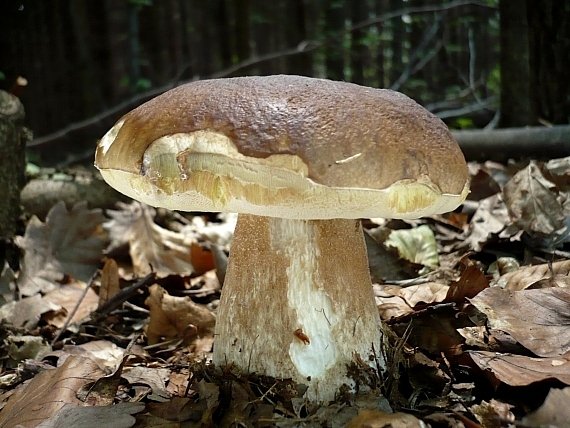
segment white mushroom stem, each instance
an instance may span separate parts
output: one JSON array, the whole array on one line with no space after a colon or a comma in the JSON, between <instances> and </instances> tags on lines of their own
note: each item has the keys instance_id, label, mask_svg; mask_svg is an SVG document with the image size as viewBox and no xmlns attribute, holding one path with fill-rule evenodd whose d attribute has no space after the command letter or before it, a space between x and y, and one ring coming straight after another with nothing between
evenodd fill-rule
<instances>
[{"instance_id":1,"label":"white mushroom stem","mask_svg":"<svg viewBox=\"0 0 570 428\"><path fill-rule=\"evenodd\" d=\"M377 358L381 357L381 334L379 317L372 290L362 229L359 220L297 220L262 217L241 214L238 218L218 314L213 358L216 365L225 366L229 364L245 373L255 373L281 378L290 378L299 383L308 385L307 398L313 401L331 401L344 383L354 387L354 381L347 375L347 365L353 363L355 354L367 362L375 349ZM370 365L376 367L376 361L371 361Z\"/></svg>"}]
</instances>

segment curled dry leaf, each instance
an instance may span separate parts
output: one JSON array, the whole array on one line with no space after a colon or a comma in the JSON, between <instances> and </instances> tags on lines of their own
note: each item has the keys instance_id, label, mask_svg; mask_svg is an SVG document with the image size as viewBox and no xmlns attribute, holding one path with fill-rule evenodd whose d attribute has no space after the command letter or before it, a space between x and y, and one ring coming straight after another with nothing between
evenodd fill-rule
<instances>
[{"instance_id":1,"label":"curled dry leaf","mask_svg":"<svg viewBox=\"0 0 570 428\"><path fill-rule=\"evenodd\" d=\"M467 237L462 243L458 244L457 248L466 247L477 252L480 251L489 240L505 231L511 222L507 209L503 201L501 194L496 194L480 201L478 206L469 225L469 229Z\"/></svg>"},{"instance_id":2,"label":"curled dry leaf","mask_svg":"<svg viewBox=\"0 0 570 428\"><path fill-rule=\"evenodd\" d=\"M565 260L552 263L552 271L551 273L549 264L543 264L531 266L526 266L512 272L509 272L499 277L494 285L510 290L517 291L526 289L532 286L538 282L547 279L552 279L551 284L552 287L568 287L568 279L570 279L570 260ZM548 288L542 286L534 288ZM554 277L551 276L553 272Z\"/></svg>"},{"instance_id":3,"label":"curled dry leaf","mask_svg":"<svg viewBox=\"0 0 570 428\"><path fill-rule=\"evenodd\" d=\"M414 308L419 304L423 304L423 305L440 302L444 300L448 292L449 286L435 282L426 282L426 283L404 287L389 285L379 285L378 287L384 295L401 297L407 304L410 308ZM382 303L382 298L379 299Z\"/></svg>"},{"instance_id":4,"label":"curled dry leaf","mask_svg":"<svg viewBox=\"0 0 570 428\"><path fill-rule=\"evenodd\" d=\"M129 251L136 274L143 275L149 273L151 268L161 276L172 274L190 275L192 273L199 274L214 268L213 256L210 251L204 250L197 242L197 233L192 229L183 228L183 232L177 232L160 227L153 220L155 213L155 209L134 201L131 205L118 204L121 210L108 212L113 219L104 224L111 237L109 252L128 243Z\"/></svg>"},{"instance_id":5,"label":"curled dry leaf","mask_svg":"<svg viewBox=\"0 0 570 428\"><path fill-rule=\"evenodd\" d=\"M162 338L169 339L180 338L187 344L201 338L209 338L213 342L213 334L215 322L215 316L206 306L195 303L188 297L182 297L170 296L165 289L156 284L150 287L150 296L146 299L145 303L150 309L150 320L147 329L147 337L149 344L154 344L159 342ZM211 342L206 344L206 347L211 347Z\"/></svg>"},{"instance_id":6,"label":"curled dry leaf","mask_svg":"<svg viewBox=\"0 0 570 428\"><path fill-rule=\"evenodd\" d=\"M511 422L515 422L515 416L511 411L512 405L492 399L489 402L483 401L479 404L473 405L470 409L471 412L483 427L488 428L500 428L505 425L502 423L506 421Z\"/></svg>"},{"instance_id":7,"label":"curled dry leaf","mask_svg":"<svg viewBox=\"0 0 570 428\"><path fill-rule=\"evenodd\" d=\"M465 298L470 298L476 296L481 291L489 286L489 282L484 273L478 268L476 264L465 256L461 259L462 271L460 278L456 281L452 282L449 287L445 299L441 301L462 303Z\"/></svg>"},{"instance_id":8,"label":"curled dry leaf","mask_svg":"<svg viewBox=\"0 0 570 428\"><path fill-rule=\"evenodd\" d=\"M109 231L113 246L118 246L123 242L128 241L130 254L135 272L138 276L143 276L153 271L160 276L166 276L172 274L189 275L194 272L191 249L193 240L186 235L165 229L154 222L155 210L150 207L134 201L131 205L120 204L121 211L107 211L112 219L105 223L105 228Z\"/></svg>"},{"instance_id":9,"label":"curled dry leaf","mask_svg":"<svg viewBox=\"0 0 570 428\"><path fill-rule=\"evenodd\" d=\"M520 228L530 233L550 234L556 230L562 228L565 215L562 205L557 197L556 185L552 182L545 178L539 166L535 161L531 161L527 167L517 173L503 188L504 200L512 220Z\"/></svg>"},{"instance_id":10,"label":"curled dry leaf","mask_svg":"<svg viewBox=\"0 0 570 428\"><path fill-rule=\"evenodd\" d=\"M491 374L500 381L511 386L525 386L537 382L549 379L556 379L565 384L570 386L570 361L564 358L544 358L530 357L522 355L508 354L503 354L495 352L483 351L468 351L467 353L480 369Z\"/></svg>"},{"instance_id":11,"label":"curled dry leaf","mask_svg":"<svg viewBox=\"0 0 570 428\"><path fill-rule=\"evenodd\" d=\"M494 287L486 289L470 300L473 305L487 316L489 327L507 332L523 346L537 355L545 357L554 357L566 354L570 349L570 290L562 288L551 288L535 290L512 291Z\"/></svg>"},{"instance_id":12,"label":"curled dry leaf","mask_svg":"<svg viewBox=\"0 0 570 428\"><path fill-rule=\"evenodd\" d=\"M105 219L100 209L89 210L86 203L76 204L69 212L66 208L63 201L53 207L48 214L45 223L41 222L36 216L32 217L26 229L25 235L16 237L16 243L25 252L18 280L18 287L21 294L25 296L30 296L40 292L44 293L59 287L59 283L63 282L66 276L70 276L84 282L88 282L90 278L99 266L101 254L106 244L107 238L100 227Z\"/></svg>"},{"instance_id":13,"label":"curled dry leaf","mask_svg":"<svg viewBox=\"0 0 570 428\"><path fill-rule=\"evenodd\" d=\"M76 394L82 386L95 380L103 374L92 360L77 356L69 356L60 367L37 374L25 388L16 391L10 398L0 413L0 428L10 428L20 425L27 427L33 427L50 418L67 403L77 406L84 404L76 398Z\"/></svg>"}]
</instances>

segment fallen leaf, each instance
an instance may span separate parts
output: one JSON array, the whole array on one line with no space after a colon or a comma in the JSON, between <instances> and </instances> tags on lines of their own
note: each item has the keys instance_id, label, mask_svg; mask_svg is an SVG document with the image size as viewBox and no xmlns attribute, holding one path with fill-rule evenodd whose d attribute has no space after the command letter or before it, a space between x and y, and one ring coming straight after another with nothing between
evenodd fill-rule
<instances>
[{"instance_id":1,"label":"fallen leaf","mask_svg":"<svg viewBox=\"0 0 570 428\"><path fill-rule=\"evenodd\" d=\"M383 294L387 294L391 296L400 296L412 309L420 304L424 305L443 301L448 293L449 286L435 282L427 282L420 284L403 287L391 285L380 285L379 287Z\"/></svg>"},{"instance_id":2,"label":"fallen leaf","mask_svg":"<svg viewBox=\"0 0 570 428\"><path fill-rule=\"evenodd\" d=\"M8 367L17 367L18 363L26 359L39 360L52 350L51 346L46 342L44 338L38 336L22 335L10 335L5 340L5 345L7 345L7 354L10 359L8 362Z\"/></svg>"},{"instance_id":3,"label":"fallen leaf","mask_svg":"<svg viewBox=\"0 0 570 428\"><path fill-rule=\"evenodd\" d=\"M105 223L105 227L109 232L113 246L118 246L124 242L129 242L129 251L135 272L139 276L144 276L154 271L161 277L173 274L188 276L195 271L192 262L191 245L193 241L187 235L162 228L154 222L155 210L148 206L134 201L131 205L121 204L122 211L107 211L112 220Z\"/></svg>"},{"instance_id":4,"label":"fallen leaf","mask_svg":"<svg viewBox=\"0 0 570 428\"><path fill-rule=\"evenodd\" d=\"M517 291L527 289L537 282L549 277L551 274L549 264L542 264L522 267L512 272L505 273L496 280L493 285L510 290ZM552 263L552 273L558 276L562 276L567 278L570 273L570 260L564 260ZM564 284L559 286L569 286Z\"/></svg>"},{"instance_id":5,"label":"fallen leaf","mask_svg":"<svg viewBox=\"0 0 570 428\"><path fill-rule=\"evenodd\" d=\"M144 403L127 402L106 406L96 406L80 407L69 404L66 404L51 417L40 424L35 428L100 428L103 420L105 428L129 428L136 424L136 419L131 415L141 412L145 409Z\"/></svg>"},{"instance_id":6,"label":"fallen leaf","mask_svg":"<svg viewBox=\"0 0 570 428\"><path fill-rule=\"evenodd\" d=\"M132 384L139 384L148 385L152 390L152 394L149 399L162 402L170 398L171 396L166 387L166 382L169 380L170 370L166 368L152 368L140 366L125 368L121 376Z\"/></svg>"},{"instance_id":7,"label":"fallen leaf","mask_svg":"<svg viewBox=\"0 0 570 428\"><path fill-rule=\"evenodd\" d=\"M504 200L512 220L517 226L530 233L536 232L547 235L562 227L565 216L561 203L557 199L556 185L545 178L539 166L535 161L531 161L527 167L517 173L503 188Z\"/></svg>"},{"instance_id":8,"label":"fallen leaf","mask_svg":"<svg viewBox=\"0 0 570 428\"><path fill-rule=\"evenodd\" d=\"M553 288L534 290L511 291L495 287L487 288L470 300L473 305L487 316L489 327L507 332L522 345L537 355L544 357L551 357L563 355L570 350L570 290L562 288Z\"/></svg>"},{"instance_id":9,"label":"fallen leaf","mask_svg":"<svg viewBox=\"0 0 570 428\"><path fill-rule=\"evenodd\" d=\"M95 363L87 358L75 356L69 356L61 366L55 369L44 371L36 375L24 388L17 391L12 395L0 413L0 428L11 428L21 425L25 427L35 427L40 423L50 418L67 403L77 406L82 406L82 402L76 398L77 391L84 385L103 375Z\"/></svg>"},{"instance_id":10,"label":"fallen leaf","mask_svg":"<svg viewBox=\"0 0 570 428\"><path fill-rule=\"evenodd\" d=\"M114 259L107 259L101 271L101 285L99 291L99 296L98 309L100 308L117 294L120 290L120 281L117 263Z\"/></svg>"},{"instance_id":11,"label":"fallen leaf","mask_svg":"<svg viewBox=\"0 0 570 428\"><path fill-rule=\"evenodd\" d=\"M501 194L496 194L480 201L478 206L469 225L469 230L467 236L463 242L458 245L458 247L467 248L471 249L477 252L481 250L491 239L497 236L506 229L511 222L507 209L503 201Z\"/></svg>"},{"instance_id":12,"label":"fallen leaf","mask_svg":"<svg viewBox=\"0 0 570 428\"><path fill-rule=\"evenodd\" d=\"M393 230L384 244L388 247L396 248L402 258L411 262L425 266L432 267L438 266L439 262L439 258L434 234L430 227L426 225L422 225L418 227L410 229L405 229Z\"/></svg>"},{"instance_id":13,"label":"fallen leaf","mask_svg":"<svg viewBox=\"0 0 570 428\"><path fill-rule=\"evenodd\" d=\"M79 345L65 345L62 350L62 352L70 355L78 355L89 358L96 363L103 372L108 372L115 369L121 362L124 356L124 349L109 341L105 340L96 340Z\"/></svg>"},{"instance_id":14,"label":"fallen leaf","mask_svg":"<svg viewBox=\"0 0 570 428\"><path fill-rule=\"evenodd\" d=\"M53 305L64 308L66 311L59 311L49 316L45 315L41 318L54 327L61 328L67 320L68 316L75 308L78 302L80 303L69 324L77 323L86 318L96 310L99 298L93 289L84 283L75 282L70 284L65 285L46 294L43 299ZM86 293L85 292L85 287L89 287Z\"/></svg>"},{"instance_id":15,"label":"fallen leaf","mask_svg":"<svg viewBox=\"0 0 570 428\"><path fill-rule=\"evenodd\" d=\"M357 416L348 423L347 428L410 428L422 428L425 426L421 421L411 414L399 413L386 413L379 410L361 409Z\"/></svg>"},{"instance_id":16,"label":"fallen leaf","mask_svg":"<svg viewBox=\"0 0 570 428\"><path fill-rule=\"evenodd\" d=\"M462 303L466 298L471 298L475 296L480 292L489 286L489 282L484 273L478 268L476 264L465 256L461 260L462 270L460 278L449 285L446 297L441 301L448 302Z\"/></svg>"},{"instance_id":17,"label":"fallen leaf","mask_svg":"<svg viewBox=\"0 0 570 428\"><path fill-rule=\"evenodd\" d=\"M471 412L482 426L486 428L499 428L503 427L505 422L515 422L515 416L510 410L515 406L493 399L488 402L483 400L480 404L473 405L470 409Z\"/></svg>"},{"instance_id":18,"label":"fallen leaf","mask_svg":"<svg viewBox=\"0 0 570 428\"><path fill-rule=\"evenodd\" d=\"M29 330L34 329L37 325L43 314L50 312L55 313L59 311L64 311L61 307L51 302L44 300L40 294L36 294L36 295L7 303L0 308L0 318L5 320L14 326L19 327L23 327Z\"/></svg>"},{"instance_id":19,"label":"fallen leaf","mask_svg":"<svg viewBox=\"0 0 570 428\"><path fill-rule=\"evenodd\" d=\"M149 289L151 295L144 301L150 310L150 319L147 329L147 338L149 344L154 344L159 342L163 338L169 339L180 338L187 344L196 339L204 336L213 337L213 331L215 323L215 317L211 311L203 305L195 303L188 297L178 297L169 295L165 289L154 283Z\"/></svg>"},{"instance_id":20,"label":"fallen leaf","mask_svg":"<svg viewBox=\"0 0 570 428\"><path fill-rule=\"evenodd\" d=\"M467 351L467 353L480 369L490 373L500 381L511 386L525 386L537 382L549 379L556 379L565 384L570 386L570 361L560 358L546 358L530 357L522 355L506 354L484 351Z\"/></svg>"},{"instance_id":21,"label":"fallen leaf","mask_svg":"<svg viewBox=\"0 0 570 428\"><path fill-rule=\"evenodd\" d=\"M570 428L570 406L567 405L570 401L570 387L560 389L552 388L549 392L543 404L535 411L522 418L522 422L526 427L540 428L545 427Z\"/></svg>"},{"instance_id":22,"label":"fallen leaf","mask_svg":"<svg viewBox=\"0 0 570 428\"><path fill-rule=\"evenodd\" d=\"M24 236L16 236L16 242L24 252L20 273L17 283L20 293L25 296L31 296L39 292L45 293L56 288L69 276L87 283L100 264L101 254L106 244L106 238L100 227L105 219L100 209L89 210L86 203L78 203L69 212L62 201L50 210L44 223L34 216L29 222Z\"/></svg>"}]
</instances>

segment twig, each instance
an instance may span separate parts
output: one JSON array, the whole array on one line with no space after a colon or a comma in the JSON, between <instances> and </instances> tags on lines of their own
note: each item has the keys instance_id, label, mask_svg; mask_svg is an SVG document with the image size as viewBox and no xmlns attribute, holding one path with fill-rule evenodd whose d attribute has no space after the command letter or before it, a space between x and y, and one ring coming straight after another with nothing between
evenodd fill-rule
<instances>
[{"instance_id":1,"label":"twig","mask_svg":"<svg viewBox=\"0 0 570 428\"><path fill-rule=\"evenodd\" d=\"M156 274L152 272L140 280L136 283L126 288L121 290L103 305L94 312L101 316L103 316L118 308L121 304L127 300L135 295L140 288L154 284L156 281Z\"/></svg>"},{"instance_id":2,"label":"twig","mask_svg":"<svg viewBox=\"0 0 570 428\"><path fill-rule=\"evenodd\" d=\"M86 285L83 291L81 296L76 303L74 308L68 315L64 324L58 332L50 344L52 348L61 336L67 329L78 309L85 297L88 291L92 285L95 279L98 274L98 271L95 271Z\"/></svg>"}]
</instances>

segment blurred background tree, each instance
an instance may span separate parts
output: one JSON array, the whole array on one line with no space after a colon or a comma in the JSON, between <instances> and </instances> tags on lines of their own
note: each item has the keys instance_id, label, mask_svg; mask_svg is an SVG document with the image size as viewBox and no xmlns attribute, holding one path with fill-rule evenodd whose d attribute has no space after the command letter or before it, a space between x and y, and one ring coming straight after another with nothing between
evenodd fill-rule
<instances>
[{"instance_id":1,"label":"blurred background tree","mask_svg":"<svg viewBox=\"0 0 570 428\"><path fill-rule=\"evenodd\" d=\"M69 144L85 146L86 157L98 139L121 114L169 88L193 79L260 74L296 74L350 81L369 86L396 89L412 97L446 121L451 127L461 129L504 126L568 123L570 115L570 78L570 3L566 0L523 1L501 0L470 1L465 0L106 0L95 2L76 0L14 1L0 1L0 88L8 90L19 75L30 82L19 95L26 108L28 125L34 130L35 144L65 141Z\"/></svg>"}]
</instances>

